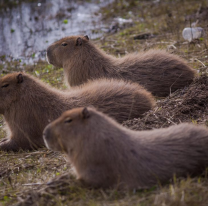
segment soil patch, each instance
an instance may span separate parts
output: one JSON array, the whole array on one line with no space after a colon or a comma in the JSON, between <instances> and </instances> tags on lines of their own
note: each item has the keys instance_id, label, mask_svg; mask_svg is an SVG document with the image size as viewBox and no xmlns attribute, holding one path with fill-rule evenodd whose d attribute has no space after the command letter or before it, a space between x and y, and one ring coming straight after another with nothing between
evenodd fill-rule
<instances>
[{"instance_id":1,"label":"soil patch","mask_svg":"<svg viewBox=\"0 0 208 206\"><path fill-rule=\"evenodd\" d=\"M157 104L154 110L149 111L141 118L126 121L122 124L130 129L137 130L148 130L156 128L162 128L167 127L171 125L178 124L182 122L190 122L198 124L208 124L208 111L207 107L208 95L208 75L203 75L196 78L190 86L183 89L179 90L172 94L168 97L164 99L157 101Z\"/></svg>"}]
</instances>

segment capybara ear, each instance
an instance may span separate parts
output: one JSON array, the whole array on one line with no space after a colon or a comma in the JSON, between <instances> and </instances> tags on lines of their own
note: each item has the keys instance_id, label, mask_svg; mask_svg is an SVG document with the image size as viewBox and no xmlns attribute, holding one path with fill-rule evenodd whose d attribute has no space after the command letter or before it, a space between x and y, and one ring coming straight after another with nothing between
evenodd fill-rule
<instances>
[{"instance_id":1,"label":"capybara ear","mask_svg":"<svg viewBox=\"0 0 208 206\"><path fill-rule=\"evenodd\" d=\"M76 41L76 46L81 46L82 44L83 39L80 37L78 37Z\"/></svg>"},{"instance_id":2,"label":"capybara ear","mask_svg":"<svg viewBox=\"0 0 208 206\"><path fill-rule=\"evenodd\" d=\"M22 73L21 73L17 75L17 83L22 83L23 81L23 77Z\"/></svg>"},{"instance_id":3,"label":"capybara ear","mask_svg":"<svg viewBox=\"0 0 208 206\"><path fill-rule=\"evenodd\" d=\"M87 108L86 106L82 111L82 118L85 119L89 118L90 117L90 113L88 109Z\"/></svg>"},{"instance_id":4,"label":"capybara ear","mask_svg":"<svg viewBox=\"0 0 208 206\"><path fill-rule=\"evenodd\" d=\"M89 39L88 35L83 36L88 40L89 40Z\"/></svg>"}]
</instances>

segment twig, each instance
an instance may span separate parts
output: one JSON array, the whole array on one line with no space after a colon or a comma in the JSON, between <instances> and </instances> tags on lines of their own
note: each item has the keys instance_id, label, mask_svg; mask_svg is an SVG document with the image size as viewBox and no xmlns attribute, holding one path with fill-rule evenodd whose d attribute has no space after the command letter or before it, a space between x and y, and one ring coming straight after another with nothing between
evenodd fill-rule
<instances>
[{"instance_id":1,"label":"twig","mask_svg":"<svg viewBox=\"0 0 208 206\"><path fill-rule=\"evenodd\" d=\"M47 185L44 183L28 183L26 184L21 184L24 186L30 186L43 185Z\"/></svg>"},{"instance_id":2,"label":"twig","mask_svg":"<svg viewBox=\"0 0 208 206\"><path fill-rule=\"evenodd\" d=\"M167 120L175 125L177 125L177 124L173 122L173 121L168 118L166 118Z\"/></svg>"},{"instance_id":3,"label":"twig","mask_svg":"<svg viewBox=\"0 0 208 206\"><path fill-rule=\"evenodd\" d=\"M196 58L194 59L196 60L204 66L202 67L206 67L204 63Z\"/></svg>"}]
</instances>

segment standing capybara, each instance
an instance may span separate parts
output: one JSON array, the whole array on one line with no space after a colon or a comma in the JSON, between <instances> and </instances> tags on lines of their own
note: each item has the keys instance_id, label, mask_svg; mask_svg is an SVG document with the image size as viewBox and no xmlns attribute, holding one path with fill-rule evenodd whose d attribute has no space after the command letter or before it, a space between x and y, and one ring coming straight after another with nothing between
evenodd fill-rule
<instances>
[{"instance_id":1,"label":"standing capybara","mask_svg":"<svg viewBox=\"0 0 208 206\"><path fill-rule=\"evenodd\" d=\"M77 107L91 105L108 114L120 122L132 118L139 117L143 113L151 109L154 104L154 100L151 94L142 88L139 84L129 83L119 80L110 80L102 79L84 84L82 87L77 87L66 92L55 89L26 73L11 73L0 79L0 114L3 114L8 128L8 138L4 139L0 144L0 150L12 150L37 148L44 145L42 134L44 128L49 122L59 117L64 111Z\"/></svg>"},{"instance_id":2,"label":"standing capybara","mask_svg":"<svg viewBox=\"0 0 208 206\"><path fill-rule=\"evenodd\" d=\"M178 89L184 87L192 82L195 75L196 71L190 68L184 60L177 56L161 50L150 50L150 51L126 55L125 57L117 58L107 54L92 43L87 36L83 37L77 36L69 36L71 37L66 37L50 45L47 50L47 58L49 63L59 67L63 67L66 78L70 86L75 86L80 85L86 82L90 79L95 79L104 77L109 78L127 79L140 84L143 86L155 96L163 97L168 95Z\"/></svg>"},{"instance_id":3,"label":"standing capybara","mask_svg":"<svg viewBox=\"0 0 208 206\"><path fill-rule=\"evenodd\" d=\"M43 135L46 146L50 149L64 152L74 167L78 179L88 186L97 188L99 187L106 188L121 187L119 188L139 189L148 188L159 183L167 183L175 174L176 177L200 174L208 164L208 131L205 127L188 124L182 124L163 129L157 129L150 131L133 131L123 127L106 115L91 108L79 108L64 112L61 117L49 124L44 130Z\"/></svg>"}]
</instances>

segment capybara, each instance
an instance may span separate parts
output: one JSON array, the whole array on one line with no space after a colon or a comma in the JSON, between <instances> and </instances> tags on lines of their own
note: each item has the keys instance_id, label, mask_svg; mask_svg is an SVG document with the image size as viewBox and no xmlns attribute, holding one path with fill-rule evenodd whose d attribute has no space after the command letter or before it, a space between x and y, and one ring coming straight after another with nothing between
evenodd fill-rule
<instances>
[{"instance_id":1,"label":"capybara","mask_svg":"<svg viewBox=\"0 0 208 206\"><path fill-rule=\"evenodd\" d=\"M150 50L145 52L133 53L127 55L121 58L117 58L107 54L91 42L88 37L76 36L71 36L60 39L48 47L47 52L47 58L49 63L57 67L63 67L66 78L70 86L75 86L80 85L86 82L90 79L104 78L115 78L129 80L138 83L143 86L154 95L160 97L168 96L172 92L184 87L192 82L196 74L196 71L189 67L183 59L175 55L162 50Z\"/></svg>"},{"instance_id":2,"label":"capybara","mask_svg":"<svg viewBox=\"0 0 208 206\"><path fill-rule=\"evenodd\" d=\"M102 79L89 82L80 87L76 87L68 91L61 91L53 88L34 77L25 73L11 73L0 79L0 114L4 114L5 121L8 127L8 137L0 143L0 150L13 150L37 148L44 145L42 134L44 128L49 122L57 118L65 111L74 107L89 106L91 105L97 108L101 111L108 114L119 122L132 118L138 117L152 108L155 102L151 94L144 89L140 85L133 83L129 83L119 80L112 80Z\"/></svg>"},{"instance_id":3,"label":"capybara","mask_svg":"<svg viewBox=\"0 0 208 206\"><path fill-rule=\"evenodd\" d=\"M167 183L172 178L176 175L176 177L183 177L190 176L202 173L208 164L208 130L204 127L185 123L161 129L156 129L149 131L133 131L123 127L111 118L93 108L78 108L64 112L59 118L48 125L45 129L43 133L44 140L48 148L53 150L62 151L67 155L69 160L74 167L78 179L87 186L95 188L115 188L142 189L149 188L155 185Z\"/></svg>"}]
</instances>

